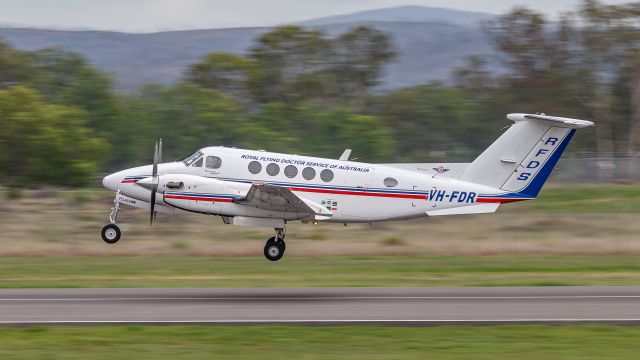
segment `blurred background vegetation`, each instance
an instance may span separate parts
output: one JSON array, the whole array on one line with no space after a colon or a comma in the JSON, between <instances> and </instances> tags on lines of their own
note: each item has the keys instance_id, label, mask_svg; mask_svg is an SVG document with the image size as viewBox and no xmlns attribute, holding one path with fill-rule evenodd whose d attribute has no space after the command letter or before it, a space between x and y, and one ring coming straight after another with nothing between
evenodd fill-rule
<instances>
[{"instance_id":1,"label":"blurred background vegetation","mask_svg":"<svg viewBox=\"0 0 640 360\"><path fill-rule=\"evenodd\" d=\"M498 136L508 112L539 112L594 120L597 126L584 132L570 150L574 155L600 157L637 157L640 147L640 15L640 4L606 5L590 0L585 0L575 12L565 14L559 19L548 19L542 14L521 7L483 24L499 56L472 56L452 74L450 82L437 82L382 92L377 88L385 67L397 55L393 38L372 26L359 26L334 36L315 29L298 26L282 26L258 36L248 52L242 55L214 51L186 69L183 78L173 85L148 84L129 94L115 91L110 78L78 54L58 49L22 51L0 41L0 184L14 186L49 184L76 186L88 185L98 174L150 161L154 140L164 138L166 159L177 159L202 146L224 145L337 158L345 146L353 149L359 160L373 162L470 161Z\"/></svg>"}]
</instances>

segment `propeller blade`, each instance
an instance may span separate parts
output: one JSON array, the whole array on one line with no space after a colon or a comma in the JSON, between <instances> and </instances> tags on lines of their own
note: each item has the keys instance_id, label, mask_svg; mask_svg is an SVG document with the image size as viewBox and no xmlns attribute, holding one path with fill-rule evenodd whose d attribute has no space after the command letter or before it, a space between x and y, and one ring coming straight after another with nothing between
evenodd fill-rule
<instances>
[{"instance_id":1,"label":"propeller blade","mask_svg":"<svg viewBox=\"0 0 640 360\"><path fill-rule=\"evenodd\" d=\"M152 176L154 176L154 178L157 174L158 158L158 142L156 142L155 145L154 156L153 165Z\"/></svg>"},{"instance_id":2,"label":"propeller blade","mask_svg":"<svg viewBox=\"0 0 640 360\"><path fill-rule=\"evenodd\" d=\"M158 164L161 160L161 151L162 141L160 138L160 145L157 141L155 144L154 155L154 159L152 173L152 186L151 190L150 213L150 225L152 225L155 217L155 205L156 195L158 187L159 182L158 171Z\"/></svg>"},{"instance_id":3,"label":"propeller blade","mask_svg":"<svg viewBox=\"0 0 640 360\"><path fill-rule=\"evenodd\" d=\"M151 193L150 212L150 225L154 224L153 223L155 210L155 202L156 198L157 184L154 184L153 188L151 189L152 193Z\"/></svg>"}]
</instances>

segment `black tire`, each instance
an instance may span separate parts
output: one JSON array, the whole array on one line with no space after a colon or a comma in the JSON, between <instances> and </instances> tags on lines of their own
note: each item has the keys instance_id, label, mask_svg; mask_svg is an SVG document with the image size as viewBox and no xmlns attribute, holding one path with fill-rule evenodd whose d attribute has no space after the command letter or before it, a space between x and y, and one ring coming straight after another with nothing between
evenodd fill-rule
<instances>
[{"instance_id":1,"label":"black tire","mask_svg":"<svg viewBox=\"0 0 640 360\"><path fill-rule=\"evenodd\" d=\"M274 238L270 238L266 243L264 249L264 255L268 260L273 261L277 261L282 258L284 254L283 247L274 240Z\"/></svg>"},{"instance_id":2,"label":"black tire","mask_svg":"<svg viewBox=\"0 0 640 360\"><path fill-rule=\"evenodd\" d=\"M104 241L109 244L113 244L117 243L120 239L121 235L121 231L117 225L113 224L106 224L108 225L104 226L101 232L101 236L103 240Z\"/></svg>"}]
</instances>

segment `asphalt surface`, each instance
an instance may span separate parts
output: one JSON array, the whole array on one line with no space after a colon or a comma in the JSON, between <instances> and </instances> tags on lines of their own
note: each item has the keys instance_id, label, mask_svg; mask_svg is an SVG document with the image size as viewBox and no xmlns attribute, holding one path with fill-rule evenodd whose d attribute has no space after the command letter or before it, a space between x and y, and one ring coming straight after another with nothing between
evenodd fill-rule
<instances>
[{"instance_id":1,"label":"asphalt surface","mask_svg":"<svg viewBox=\"0 0 640 360\"><path fill-rule=\"evenodd\" d=\"M0 324L11 325L40 324L232 324L294 324L317 325L377 324L419 326L423 325L462 324L543 323L603 323L640 324L640 287L488 287L484 288L396 288L214 289L0 289Z\"/></svg>"}]
</instances>

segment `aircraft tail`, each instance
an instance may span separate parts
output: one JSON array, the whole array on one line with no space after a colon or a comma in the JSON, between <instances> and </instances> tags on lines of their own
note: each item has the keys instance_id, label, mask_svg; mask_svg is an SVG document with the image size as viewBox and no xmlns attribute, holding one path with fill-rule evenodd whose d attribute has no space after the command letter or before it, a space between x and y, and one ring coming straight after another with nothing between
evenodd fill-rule
<instances>
[{"instance_id":1,"label":"aircraft tail","mask_svg":"<svg viewBox=\"0 0 640 360\"><path fill-rule=\"evenodd\" d=\"M527 114L510 114L506 117L516 123L512 126L472 162L461 177L462 180L500 189L505 193L495 197L503 197L523 199L535 198L546 181L577 129L594 125L590 121L551 116Z\"/></svg>"}]
</instances>

